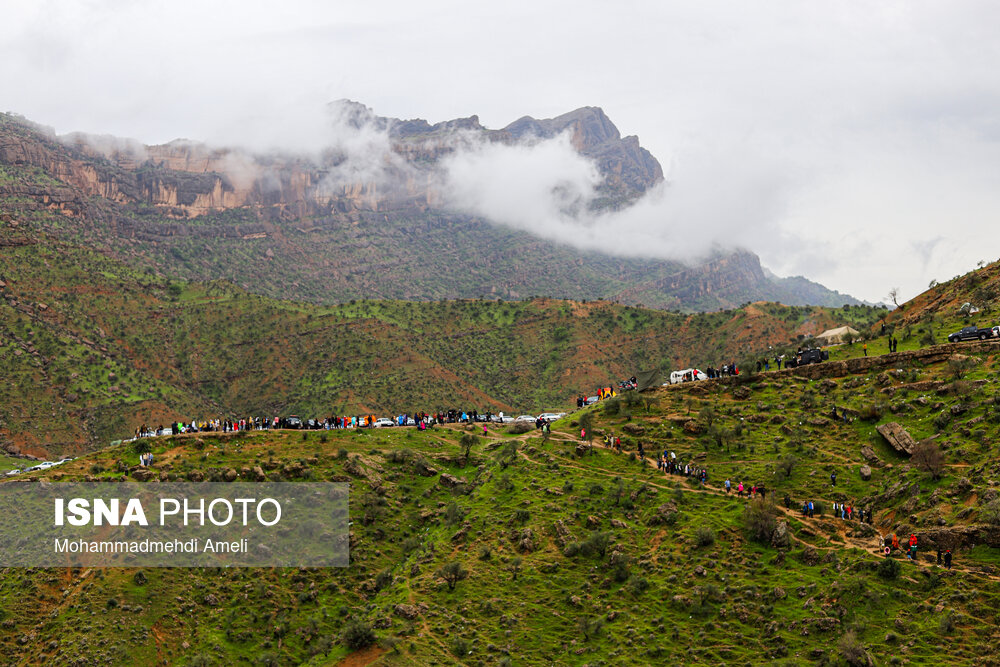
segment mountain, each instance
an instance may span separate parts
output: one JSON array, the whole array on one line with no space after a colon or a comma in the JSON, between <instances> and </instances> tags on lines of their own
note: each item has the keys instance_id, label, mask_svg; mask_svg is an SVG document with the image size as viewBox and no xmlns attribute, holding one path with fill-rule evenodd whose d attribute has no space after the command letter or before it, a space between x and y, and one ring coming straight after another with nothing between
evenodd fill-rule
<instances>
[{"instance_id":1,"label":"mountain","mask_svg":"<svg viewBox=\"0 0 1000 667\"><path fill-rule=\"evenodd\" d=\"M861 306L835 309L760 303L732 311L689 315L625 306L605 301L581 302L537 298L516 301L474 300L431 302L361 300L328 307L258 296L226 282L181 283L53 237L7 234L0 241L0 366L5 382L0 385L0 448L41 457L78 453L130 434L138 426L217 416L275 415L388 414L454 408L533 413L558 406L646 369L717 365L772 346L780 347L846 322L860 329L870 327L885 311Z\"/></svg>"},{"instance_id":2,"label":"mountain","mask_svg":"<svg viewBox=\"0 0 1000 667\"><path fill-rule=\"evenodd\" d=\"M719 256L692 268L676 262L586 252L444 207L439 176L440 160L465 146L496 143L521 146L566 131L574 148L595 162L603 178L593 207L618 208L628 205L664 178L658 162L632 137L623 137L601 110L590 106L553 119L521 118L500 131L483 129L476 117L439 123L381 118L360 104L344 102L334 107L337 132L360 132L372 141L363 148L330 146L311 155L259 154L183 141L153 147L111 137L59 136L12 115L0 116L0 230L34 230L114 255L120 260L160 273L198 281L225 279L258 294L330 304L361 298L426 300L489 297L516 299L541 295L580 300L601 298L685 311L721 309L756 300L835 306L858 301L816 285L809 290L765 276L755 255L745 252Z\"/></svg>"}]
</instances>

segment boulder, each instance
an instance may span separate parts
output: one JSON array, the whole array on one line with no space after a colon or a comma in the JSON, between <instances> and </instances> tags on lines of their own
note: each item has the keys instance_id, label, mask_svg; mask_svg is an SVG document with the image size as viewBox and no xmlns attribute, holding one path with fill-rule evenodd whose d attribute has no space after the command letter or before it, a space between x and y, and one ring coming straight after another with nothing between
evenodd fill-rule
<instances>
[{"instance_id":1,"label":"boulder","mask_svg":"<svg viewBox=\"0 0 1000 667\"><path fill-rule=\"evenodd\" d=\"M618 519L612 519L610 523L612 527L620 529L625 529L628 527L626 523Z\"/></svg>"},{"instance_id":2,"label":"boulder","mask_svg":"<svg viewBox=\"0 0 1000 667\"><path fill-rule=\"evenodd\" d=\"M861 449L861 455L869 464L873 465L877 465L880 461L874 451L870 446L866 445Z\"/></svg>"},{"instance_id":3,"label":"boulder","mask_svg":"<svg viewBox=\"0 0 1000 667\"><path fill-rule=\"evenodd\" d=\"M136 480L140 482L147 482L152 480L156 475L153 470L145 467L138 467L131 472L131 476Z\"/></svg>"},{"instance_id":4,"label":"boulder","mask_svg":"<svg viewBox=\"0 0 1000 667\"><path fill-rule=\"evenodd\" d=\"M772 546L776 548L788 548L790 545L790 536L787 521L778 521L776 528L771 539Z\"/></svg>"},{"instance_id":5,"label":"boulder","mask_svg":"<svg viewBox=\"0 0 1000 667\"><path fill-rule=\"evenodd\" d=\"M398 616L411 620L417 618L419 612L416 606L401 603L394 606L394 613Z\"/></svg>"},{"instance_id":6,"label":"boulder","mask_svg":"<svg viewBox=\"0 0 1000 667\"><path fill-rule=\"evenodd\" d=\"M876 426L877 432L884 437L889 444L897 451L906 455L911 456L917 444L911 435L897 422L890 422Z\"/></svg>"},{"instance_id":7,"label":"boulder","mask_svg":"<svg viewBox=\"0 0 1000 667\"><path fill-rule=\"evenodd\" d=\"M238 477L237 471L233 468L228 468L224 474L224 478L226 482L231 482L235 481Z\"/></svg>"},{"instance_id":8,"label":"boulder","mask_svg":"<svg viewBox=\"0 0 1000 667\"><path fill-rule=\"evenodd\" d=\"M428 477L434 476L438 474L438 470L432 467L423 460L419 459L414 462L414 470L418 475Z\"/></svg>"},{"instance_id":9,"label":"boulder","mask_svg":"<svg viewBox=\"0 0 1000 667\"><path fill-rule=\"evenodd\" d=\"M582 456L586 454L591 451L592 447L590 444L582 443L578 443L575 449L576 456Z\"/></svg>"},{"instance_id":10,"label":"boulder","mask_svg":"<svg viewBox=\"0 0 1000 667\"><path fill-rule=\"evenodd\" d=\"M599 526L601 522L599 518L593 515L589 515L586 520L587 527L593 529Z\"/></svg>"},{"instance_id":11,"label":"boulder","mask_svg":"<svg viewBox=\"0 0 1000 667\"><path fill-rule=\"evenodd\" d=\"M861 466L860 471L861 480L868 481L871 479L872 473L872 468L866 464Z\"/></svg>"},{"instance_id":12,"label":"boulder","mask_svg":"<svg viewBox=\"0 0 1000 667\"><path fill-rule=\"evenodd\" d=\"M261 482L266 480L266 476L263 470L260 466L255 466L252 470L253 477L255 481Z\"/></svg>"},{"instance_id":13,"label":"boulder","mask_svg":"<svg viewBox=\"0 0 1000 667\"><path fill-rule=\"evenodd\" d=\"M442 485L449 488L455 488L466 483L463 479L454 476L449 473L442 473L439 480Z\"/></svg>"},{"instance_id":14,"label":"boulder","mask_svg":"<svg viewBox=\"0 0 1000 667\"><path fill-rule=\"evenodd\" d=\"M684 432L696 435L702 433L704 429L700 424L693 420L689 420L684 423L683 428Z\"/></svg>"},{"instance_id":15,"label":"boulder","mask_svg":"<svg viewBox=\"0 0 1000 667\"><path fill-rule=\"evenodd\" d=\"M630 435L637 436L644 434L645 430L644 426L639 424L627 423L622 428L623 432Z\"/></svg>"}]
</instances>

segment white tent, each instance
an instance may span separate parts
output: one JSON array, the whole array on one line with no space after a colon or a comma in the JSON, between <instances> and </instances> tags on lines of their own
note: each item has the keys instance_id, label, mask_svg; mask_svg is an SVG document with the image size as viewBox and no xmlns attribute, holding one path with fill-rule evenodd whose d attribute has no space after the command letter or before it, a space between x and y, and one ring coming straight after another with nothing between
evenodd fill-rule
<instances>
[{"instance_id":1,"label":"white tent","mask_svg":"<svg viewBox=\"0 0 1000 667\"><path fill-rule=\"evenodd\" d=\"M824 332L816 337L817 343L821 345L832 345L846 342L848 335L856 339L859 335L858 331L849 326L842 326L837 328L831 329Z\"/></svg>"}]
</instances>

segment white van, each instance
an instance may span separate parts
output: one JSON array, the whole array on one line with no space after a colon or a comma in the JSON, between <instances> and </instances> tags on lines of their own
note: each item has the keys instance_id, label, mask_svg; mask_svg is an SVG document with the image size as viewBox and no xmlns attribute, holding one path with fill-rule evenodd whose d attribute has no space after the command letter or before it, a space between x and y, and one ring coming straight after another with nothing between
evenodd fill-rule
<instances>
[{"instance_id":1,"label":"white van","mask_svg":"<svg viewBox=\"0 0 1000 667\"><path fill-rule=\"evenodd\" d=\"M689 381L702 380L708 379L707 375L698 369L690 368L688 369L680 370L671 372L670 379L670 384L676 384Z\"/></svg>"}]
</instances>

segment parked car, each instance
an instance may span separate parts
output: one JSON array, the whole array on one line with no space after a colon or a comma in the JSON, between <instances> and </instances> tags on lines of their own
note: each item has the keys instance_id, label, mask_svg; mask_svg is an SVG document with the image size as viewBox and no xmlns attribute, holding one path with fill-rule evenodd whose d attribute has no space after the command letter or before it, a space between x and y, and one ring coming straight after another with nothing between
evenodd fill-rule
<instances>
[{"instance_id":1,"label":"parked car","mask_svg":"<svg viewBox=\"0 0 1000 667\"><path fill-rule=\"evenodd\" d=\"M382 417L375 420L374 424L374 428L391 427L395 426L395 422L391 419Z\"/></svg>"},{"instance_id":2,"label":"parked car","mask_svg":"<svg viewBox=\"0 0 1000 667\"><path fill-rule=\"evenodd\" d=\"M521 415L514 420L515 422L530 423L534 424L537 419L535 416L527 415Z\"/></svg>"},{"instance_id":3,"label":"parked car","mask_svg":"<svg viewBox=\"0 0 1000 667\"><path fill-rule=\"evenodd\" d=\"M592 405L596 403L600 400L599 396L591 396L587 397L584 401L584 406L588 406Z\"/></svg>"},{"instance_id":4,"label":"parked car","mask_svg":"<svg viewBox=\"0 0 1000 667\"><path fill-rule=\"evenodd\" d=\"M691 381L704 380L708 379L708 375L695 367L671 372L670 377L670 384L674 384Z\"/></svg>"},{"instance_id":5,"label":"parked car","mask_svg":"<svg viewBox=\"0 0 1000 667\"><path fill-rule=\"evenodd\" d=\"M4 474L7 476L12 476L17 475L22 473L22 470L18 469L14 469L9 471Z\"/></svg>"},{"instance_id":6,"label":"parked car","mask_svg":"<svg viewBox=\"0 0 1000 667\"><path fill-rule=\"evenodd\" d=\"M959 331L948 335L947 340L950 342L955 342L978 339L983 340L994 337L997 333L998 327L984 328L980 328L977 326L969 326L963 328Z\"/></svg>"},{"instance_id":7,"label":"parked car","mask_svg":"<svg viewBox=\"0 0 1000 667\"><path fill-rule=\"evenodd\" d=\"M821 362L829 359L829 352L818 348L812 348L800 351L797 355L789 357L785 362L786 368L792 368Z\"/></svg>"},{"instance_id":8,"label":"parked car","mask_svg":"<svg viewBox=\"0 0 1000 667\"><path fill-rule=\"evenodd\" d=\"M565 413L557 413L547 412L539 415L539 418L546 422L553 422L559 419L565 415Z\"/></svg>"},{"instance_id":9,"label":"parked car","mask_svg":"<svg viewBox=\"0 0 1000 667\"><path fill-rule=\"evenodd\" d=\"M303 424L301 419L296 415L291 415L285 418L285 428L292 429L298 429L302 428Z\"/></svg>"}]
</instances>

